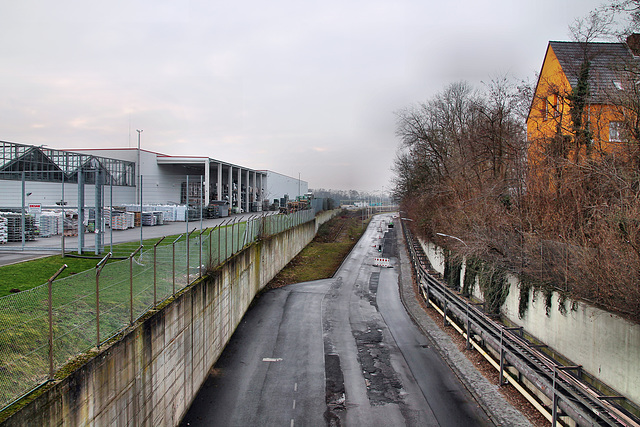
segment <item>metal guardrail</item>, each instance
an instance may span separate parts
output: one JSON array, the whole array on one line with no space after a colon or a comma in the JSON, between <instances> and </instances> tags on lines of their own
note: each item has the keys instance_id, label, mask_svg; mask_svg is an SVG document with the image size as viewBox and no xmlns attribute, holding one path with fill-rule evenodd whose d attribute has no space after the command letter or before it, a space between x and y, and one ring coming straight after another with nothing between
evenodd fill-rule
<instances>
[{"instance_id":1,"label":"metal guardrail","mask_svg":"<svg viewBox=\"0 0 640 427\"><path fill-rule=\"evenodd\" d=\"M507 366L513 367L551 401L551 423L555 426L560 416L567 415L580 425L613 426L640 426L640 420L620 406L611 402L625 397L604 395L580 380L582 366L565 366L554 360L537 348L522 336L522 328L509 328L493 320L486 315L474 304L468 301L439 281L428 272L429 262L421 246L413 237L409 229L403 224L403 231L422 293L428 304L431 298L441 307L446 324L448 313L454 316L464 325L468 349L475 336L499 355L500 384L504 383Z\"/></svg>"}]
</instances>

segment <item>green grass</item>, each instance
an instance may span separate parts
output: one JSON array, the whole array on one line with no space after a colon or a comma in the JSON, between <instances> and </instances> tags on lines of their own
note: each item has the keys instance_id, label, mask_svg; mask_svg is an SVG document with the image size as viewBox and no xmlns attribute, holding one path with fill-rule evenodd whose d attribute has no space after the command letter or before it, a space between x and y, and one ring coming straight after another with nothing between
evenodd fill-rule
<instances>
[{"instance_id":1,"label":"green grass","mask_svg":"<svg viewBox=\"0 0 640 427\"><path fill-rule=\"evenodd\" d=\"M7 266L0 267L0 408L45 381L48 374L48 337L49 333L48 300L48 287L44 286L63 264L69 265L52 285L54 369L60 368L97 344L96 265L104 253L92 259L87 259L56 255ZM179 235L168 236L157 246L157 259L155 271L156 285L154 294L154 274L153 247L159 239L144 240L144 250L135 257L133 264L127 259L111 259L100 272L99 283L100 343L108 339L130 324L132 307L134 320L143 315L157 303L171 296L197 277L200 261L199 236L197 231L191 234L187 259L187 243L184 235L175 243L175 257L173 243ZM238 236L242 236L249 225L241 222L235 225L231 234L231 226L206 230L202 235L202 265L211 268L238 250L244 243L238 243ZM295 217L275 216L269 221L265 221L263 229L250 228L248 240L254 241L258 233L275 234L294 225ZM139 241L114 245L113 257L126 257L139 247ZM12 288L22 292L11 293ZM132 266L133 284L130 278Z\"/></svg>"},{"instance_id":2,"label":"green grass","mask_svg":"<svg viewBox=\"0 0 640 427\"><path fill-rule=\"evenodd\" d=\"M12 293L12 289L22 291L28 290L40 285L46 284L62 265L66 264L68 267L58 276L58 280L88 270L95 270L96 263L106 255L111 248L106 244L105 253L95 256L91 253L82 254L89 259L75 257L76 253L72 253L68 256L55 255L51 256L0 267L0 297L6 296ZM113 258L127 257L139 247L139 242L127 242L113 245ZM181 239L177 240L176 245L185 244L186 235L175 234L177 235L168 236L159 243L158 248L169 246L181 235ZM208 229L202 235L203 245L208 245L209 234L213 232L212 239L212 246L217 246L217 240L213 241L213 237L217 238L217 230ZM154 245L161 239L148 239L143 241L144 251L152 251ZM247 223L240 223L233 232L243 234ZM200 232L197 231L191 234L191 244L198 244L197 236ZM226 227L222 227L224 237ZM110 259L110 264L118 259ZM232 227L228 226L229 234ZM234 241L234 248L238 245ZM199 256L196 251L195 257ZM229 236L229 245L231 237Z\"/></svg>"},{"instance_id":3,"label":"green grass","mask_svg":"<svg viewBox=\"0 0 640 427\"><path fill-rule=\"evenodd\" d=\"M308 245L269 283L269 288L275 288L290 284L323 279L332 277L358 240L364 231L363 223L359 217L337 217L324 224L318 231L316 238ZM366 227L368 220L364 225Z\"/></svg>"},{"instance_id":4,"label":"green grass","mask_svg":"<svg viewBox=\"0 0 640 427\"><path fill-rule=\"evenodd\" d=\"M0 407L46 379L48 371L48 286L42 286L64 264L69 265L53 283L52 290L54 352L54 364L56 368L97 344L96 265L100 258L87 259L56 255L12 265L0 267L1 292L4 297L0 299ZM146 247L133 261L113 259L102 268L99 277L100 342L108 339L130 323L133 309L133 320L137 319L157 303L177 292L197 277L200 260L199 236L193 232L189 244L189 266L187 266L187 244L185 235L175 245L175 257L173 243L178 235L165 238L156 250L156 284L154 297L154 275L153 246L159 239L145 241ZM206 230L202 235L202 261L203 265L214 264L231 254L232 236L229 229ZM114 253L127 255L136 250L140 243L114 245ZM234 226L233 249L238 250L237 236L245 232L246 224ZM22 290L6 296L14 288Z\"/></svg>"},{"instance_id":5,"label":"green grass","mask_svg":"<svg viewBox=\"0 0 640 427\"><path fill-rule=\"evenodd\" d=\"M58 278L62 278L70 276L95 267L97 261L93 260L66 257L63 259L60 255L56 255L15 264L0 267L0 297L5 296L10 294L12 289L23 291L45 283L55 274L62 265L67 264L68 266Z\"/></svg>"}]
</instances>

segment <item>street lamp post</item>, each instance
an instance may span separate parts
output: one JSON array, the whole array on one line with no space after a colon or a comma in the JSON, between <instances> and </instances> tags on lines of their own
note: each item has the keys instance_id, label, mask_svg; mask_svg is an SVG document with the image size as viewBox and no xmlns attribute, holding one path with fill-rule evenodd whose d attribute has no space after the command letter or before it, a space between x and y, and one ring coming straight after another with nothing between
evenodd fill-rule
<instances>
[{"instance_id":1,"label":"street lamp post","mask_svg":"<svg viewBox=\"0 0 640 427\"><path fill-rule=\"evenodd\" d=\"M137 165L136 163L137 172L137 180L138 188L137 201L135 202L139 203L141 198L141 185L140 180L141 172L140 167L141 169L141 134L144 130L139 130L137 129L136 131L138 134L137 159ZM142 216L142 211L141 214Z\"/></svg>"},{"instance_id":2,"label":"street lamp post","mask_svg":"<svg viewBox=\"0 0 640 427\"><path fill-rule=\"evenodd\" d=\"M464 244L464 245L468 247L468 245L461 239L455 236L450 235L442 233L436 232L435 234L439 236L446 237L448 237L459 241Z\"/></svg>"}]
</instances>

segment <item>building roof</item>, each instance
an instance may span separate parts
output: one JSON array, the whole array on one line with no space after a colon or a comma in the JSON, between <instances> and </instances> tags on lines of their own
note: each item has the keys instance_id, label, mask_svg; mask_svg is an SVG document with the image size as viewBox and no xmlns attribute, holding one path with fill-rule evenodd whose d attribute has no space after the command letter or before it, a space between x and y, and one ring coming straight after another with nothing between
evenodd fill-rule
<instances>
[{"instance_id":1,"label":"building roof","mask_svg":"<svg viewBox=\"0 0 640 427\"><path fill-rule=\"evenodd\" d=\"M589 61L589 88L591 96L591 102L602 103L607 103L611 95L620 89L624 79L624 72L629 70L632 66L637 67L639 63L638 57L633 55L626 43L575 42L549 41L549 46L555 54L572 88L576 87L582 65L585 61Z\"/></svg>"}]
</instances>

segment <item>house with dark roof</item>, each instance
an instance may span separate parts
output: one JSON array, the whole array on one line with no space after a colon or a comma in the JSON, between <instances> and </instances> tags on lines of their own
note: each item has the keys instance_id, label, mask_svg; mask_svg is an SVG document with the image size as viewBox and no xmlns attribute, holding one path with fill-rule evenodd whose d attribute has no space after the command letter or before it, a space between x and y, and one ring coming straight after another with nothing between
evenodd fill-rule
<instances>
[{"instance_id":1,"label":"house with dark roof","mask_svg":"<svg viewBox=\"0 0 640 427\"><path fill-rule=\"evenodd\" d=\"M632 34L625 43L577 42L550 41L548 45L527 119L527 133L530 144L529 161L535 163L550 157L578 162L590 157L627 149L627 124L635 120L634 113L625 108L625 98L637 96L638 70L640 47L640 34Z\"/></svg>"}]
</instances>

